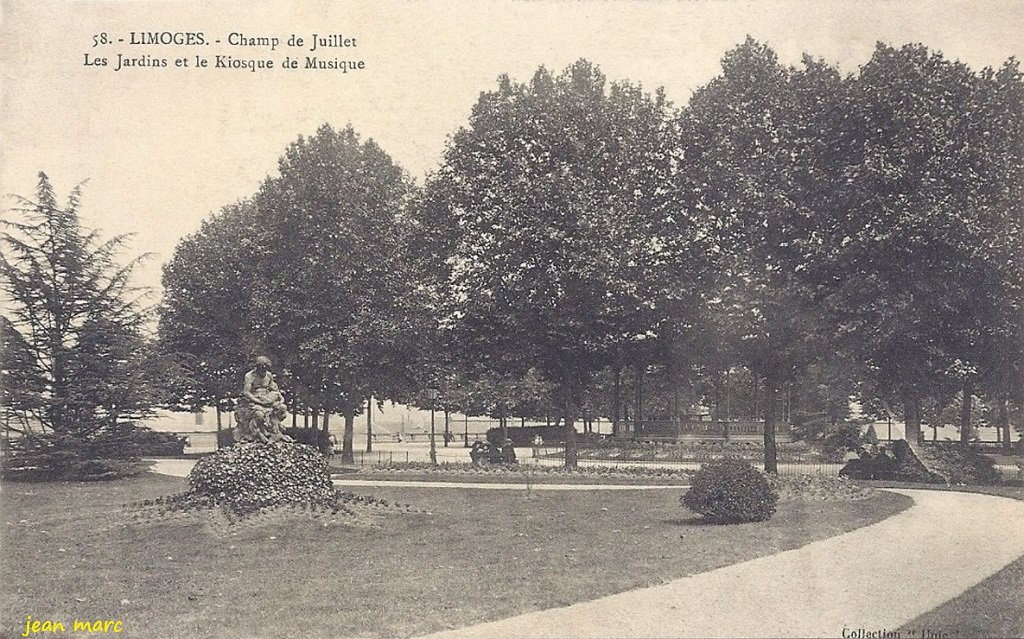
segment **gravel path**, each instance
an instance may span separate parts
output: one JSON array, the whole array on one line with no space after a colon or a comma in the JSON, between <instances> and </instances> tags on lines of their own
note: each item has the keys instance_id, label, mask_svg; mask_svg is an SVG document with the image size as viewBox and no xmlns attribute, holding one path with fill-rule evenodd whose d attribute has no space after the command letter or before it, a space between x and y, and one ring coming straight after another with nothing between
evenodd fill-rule
<instances>
[{"instance_id":1,"label":"gravel path","mask_svg":"<svg viewBox=\"0 0 1024 639\"><path fill-rule=\"evenodd\" d=\"M531 489L535 491L598 490L630 490L675 489L684 492L688 487L684 485L641 485L619 484L556 484L534 483L530 485L523 483L501 483L393 480L361 480L333 479L334 486L343 487L401 487L424 488L452 488L498 490L524 490Z\"/></svg>"},{"instance_id":2,"label":"gravel path","mask_svg":"<svg viewBox=\"0 0 1024 639\"><path fill-rule=\"evenodd\" d=\"M431 635L432 638L643 637L879 637L956 596L991 575L1024 554L1024 502L994 496L942 491L894 490L914 498L914 506L884 521L796 549L676 580L663 585L616 594L562 608L551 609Z\"/></svg>"}]
</instances>

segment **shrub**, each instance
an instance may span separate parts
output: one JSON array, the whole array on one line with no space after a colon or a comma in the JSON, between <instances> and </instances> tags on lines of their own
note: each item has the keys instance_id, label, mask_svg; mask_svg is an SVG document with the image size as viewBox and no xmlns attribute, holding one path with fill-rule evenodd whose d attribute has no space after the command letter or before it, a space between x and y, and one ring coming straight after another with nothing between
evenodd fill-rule
<instances>
[{"instance_id":1,"label":"shrub","mask_svg":"<svg viewBox=\"0 0 1024 639\"><path fill-rule=\"evenodd\" d=\"M333 499L334 493L326 460L314 448L296 443L278 442L270 444L240 443L200 459L189 475L190 494L205 496L238 512L250 512L275 505L327 502Z\"/></svg>"},{"instance_id":2,"label":"shrub","mask_svg":"<svg viewBox=\"0 0 1024 639\"><path fill-rule=\"evenodd\" d=\"M744 461L735 459L721 459L704 464L694 477L690 490L681 499L681 505L699 514L712 523L738 523L768 520L774 514L778 497L772 489L764 475Z\"/></svg>"},{"instance_id":3,"label":"shrub","mask_svg":"<svg viewBox=\"0 0 1024 639\"><path fill-rule=\"evenodd\" d=\"M110 431L87 441L64 433L38 433L10 439L6 442L7 453L0 476L7 480L52 481L89 481L118 479L139 474L147 466L138 459L139 446L132 443L132 436L138 429L132 424L122 424Z\"/></svg>"},{"instance_id":4,"label":"shrub","mask_svg":"<svg viewBox=\"0 0 1024 639\"><path fill-rule=\"evenodd\" d=\"M928 469L942 477L949 484L959 484L984 485L1000 483L1001 476L992 459L975 448L957 443L943 443L922 446L919 451L920 457Z\"/></svg>"},{"instance_id":5,"label":"shrub","mask_svg":"<svg viewBox=\"0 0 1024 639\"><path fill-rule=\"evenodd\" d=\"M903 440L898 440L892 443L891 448L896 461L895 479L903 481L930 483L945 483L945 479L940 475L931 471L916 454L907 441Z\"/></svg>"},{"instance_id":6,"label":"shrub","mask_svg":"<svg viewBox=\"0 0 1024 639\"><path fill-rule=\"evenodd\" d=\"M217 431L217 445L218 449L231 447L235 444L234 435L234 428L227 428Z\"/></svg>"},{"instance_id":7,"label":"shrub","mask_svg":"<svg viewBox=\"0 0 1024 639\"><path fill-rule=\"evenodd\" d=\"M331 454L333 449L329 434L318 429L297 427L282 428L282 433L290 437L296 442L316 449L325 455ZM218 448L227 448L235 445L235 428L227 428L217 432Z\"/></svg>"},{"instance_id":8,"label":"shrub","mask_svg":"<svg viewBox=\"0 0 1024 639\"><path fill-rule=\"evenodd\" d=\"M839 472L840 477L855 479L872 479L901 481L925 483L945 483L944 477L930 470L915 453L908 443L904 440L897 440L888 447L893 456L881 453L873 457L866 457L848 462Z\"/></svg>"},{"instance_id":9,"label":"shrub","mask_svg":"<svg viewBox=\"0 0 1024 639\"><path fill-rule=\"evenodd\" d=\"M319 429L309 428L289 427L282 429L282 432L293 439L298 443L313 447L325 455L331 454L333 450L332 444L330 438L330 434Z\"/></svg>"},{"instance_id":10,"label":"shrub","mask_svg":"<svg viewBox=\"0 0 1024 639\"><path fill-rule=\"evenodd\" d=\"M898 440L891 445L894 457L883 455L850 461L840 472L840 476L855 479L874 479L929 483L985 485L999 483L1001 476L993 461L974 447L966 447L959 443L928 444L919 446L916 452L903 440Z\"/></svg>"},{"instance_id":11,"label":"shrub","mask_svg":"<svg viewBox=\"0 0 1024 639\"><path fill-rule=\"evenodd\" d=\"M539 434L546 444L565 444L565 426L511 426L505 429L508 433L508 438L512 440L512 445L521 446L526 446L534 444L534 438ZM501 428L488 428L485 437L491 443L500 445L505 442ZM583 433L577 430L575 438L578 444L583 444L598 441L600 437L597 433Z\"/></svg>"},{"instance_id":12,"label":"shrub","mask_svg":"<svg viewBox=\"0 0 1024 639\"><path fill-rule=\"evenodd\" d=\"M866 457L850 460L839 472L839 478L862 479L893 480L897 479L897 471L898 465L896 459L884 454L879 454L872 457Z\"/></svg>"},{"instance_id":13,"label":"shrub","mask_svg":"<svg viewBox=\"0 0 1024 639\"><path fill-rule=\"evenodd\" d=\"M126 445L134 449L132 453L142 456L180 456L184 454L184 450L186 438L173 433L154 431L147 427L136 427L124 434Z\"/></svg>"}]
</instances>

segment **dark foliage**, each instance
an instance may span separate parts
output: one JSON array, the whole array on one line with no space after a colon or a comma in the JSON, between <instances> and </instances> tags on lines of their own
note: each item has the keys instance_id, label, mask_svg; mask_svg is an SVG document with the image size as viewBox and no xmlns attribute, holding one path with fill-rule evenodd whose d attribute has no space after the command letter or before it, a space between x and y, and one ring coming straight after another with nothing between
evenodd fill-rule
<instances>
[{"instance_id":1,"label":"dark foliage","mask_svg":"<svg viewBox=\"0 0 1024 639\"><path fill-rule=\"evenodd\" d=\"M318 450L325 455L330 455L333 449L329 433L319 429L294 427L284 428L282 432L293 439L298 443L312 447Z\"/></svg>"},{"instance_id":2,"label":"dark foliage","mask_svg":"<svg viewBox=\"0 0 1024 639\"><path fill-rule=\"evenodd\" d=\"M992 460L975 447L965 446L959 443L930 444L920 446L915 453L905 441L901 440L891 445L893 455L880 454L850 461L840 472L840 476L855 479L875 479L930 483L985 485L999 483L1000 475Z\"/></svg>"},{"instance_id":3,"label":"dark foliage","mask_svg":"<svg viewBox=\"0 0 1024 639\"><path fill-rule=\"evenodd\" d=\"M683 506L701 515L711 523L721 524L766 521L774 514L778 497L763 474L744 461L735 459L721 459L704 464L694 477L691 488L680 500Z\"/></svg>"},{"instance_id":4,"label":"dark foliage","mask_svg":"<svg viewBox=\"0 0 1024 639\"><path fill-rule=\"evenodd\" d=\"M511 427L506 429L507 438L512 440L514 446L524 447L532 446L534 438L539 434L545 445L565 444L566 438L566 432L564 426L535 426L533 427ZM486 434L486 439L493 444L500 446L503 442L503 434L501 428L490 428ZM577 439L588 435L577 433Z\"/></svg>"},{"instance_id":5,"label":"dark foliage","mask_svg":"<svg viewBox=\"0 0 1024 639\"><path fill-rule=\"evenodd\" d=\"M311 447L326 455L332 454L333 446L329 434L319 429L296 427L289 427L281 430L284 434L292 438L297 443ZM235 432L233 428L228 428L217 431L218 448L228 448L236 444L234 437Z\"/></svg>"},{"instance_id":6,"label":"dark foliage","mask_svg":"<svg viewBox=\"0 0 1024 639\"><path fill-rule=\"evenodd\" d=\"M843 478L860 479L897 480L897 464L894 458L884 454L873 456L865 456L858 459L850 460L839 472L839 476Z\"/></svg>"},{"instance_id":7,"label":"dark foliage","mask_svg":"<svg viewBox=\"0 0 1024 639\"><path fill-rule=\"evenodd\" d=\"M183 439L167 433L157 433L130 423L124 423L99 436L84 441L67 433L55 433L35 434L11 439L6 442L7 453L1 477L6 480L86 481L118 479L136 475L146 467L139 459L141 456L158 454L162 451L178 454L183 450Z\"/></svg>"},{"instance_id":8,"label":"dark foliage","mask_svg":"<svg viewBox=\"0 0 1024 639\"><path fill-rule=\"evenodd\" d=\"M331 502L335 494L326 460L315 449L301 444L279 442L271 444L240 443L203 458L198 462L189 475L189 494L206 497L238 513L254 512L266 507L286 504Z\"/></svg>"},{"instance_id":9,"label":"dark foliage","mask_svg":"<svg viewBox=\"0 0 1024 639\"><path fill-rule=\"evenodd\" d=\"M955 443L942 443L922 446L919 451L920 457L929 470L943 477L947 484L987 485L999 483L1001 476L992 459L984 455L976 448Z\"/></svg>"}]
</instances>

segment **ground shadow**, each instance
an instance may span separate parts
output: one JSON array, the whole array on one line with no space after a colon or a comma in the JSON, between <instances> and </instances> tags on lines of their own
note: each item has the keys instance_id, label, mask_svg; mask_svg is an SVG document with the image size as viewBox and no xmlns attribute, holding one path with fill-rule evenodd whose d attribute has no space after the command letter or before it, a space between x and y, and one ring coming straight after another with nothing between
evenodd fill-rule
<instances>
[{"instance_id":1,"label":"ground shadow","mask_svg":"<svg viewBox=\"0 0 1024 639\"><path fill-rule=\"evenodd\" d=\"M675 526L708 526L715 525L714 522L708 520L702 516L698 515L693 515L693 516L682 518L672 518L664 520L662 523Z\"/></svg>"},{"instance_id":2,"label":"ground shadow","mask_svg":"<svg viewBox=\"0 0 1024 639\"><path fill-rule=\"evenodd\" d=\"M672 518L661 521L665 524L676 526L698 527L713 526L734 526L753 523L762 523L764 522L731 521L727 522L712 520L699 515L694 515L686 518Z\"/></svg>"}]
</instances>

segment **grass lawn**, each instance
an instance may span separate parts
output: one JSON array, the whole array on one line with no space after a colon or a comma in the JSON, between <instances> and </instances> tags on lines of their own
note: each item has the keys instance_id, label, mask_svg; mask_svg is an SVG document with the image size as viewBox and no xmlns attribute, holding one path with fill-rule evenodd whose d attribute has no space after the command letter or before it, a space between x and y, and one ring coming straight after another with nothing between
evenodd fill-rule
<instances>
[{"instance_id":1,"label":"grass lawn","mask_svg":"<svg viewBox=\"0 0 1024 639\"><path fill-rule=\"evenodd\" d=\"M916 631L916 637L922 637L922 631L930 629L936 632L945 632L947 637L1024 637L1024 556L952 600L904 625L901 629L906 637L909 631ZM1024 486L1003 486L987 487L959 487L959 489L1014 498L1024 501ZM1020 525L1024 522L1007 522L1007 525Z\"/></svg>"},{"instance_id":2,"label":"grass lawn","mask_svg":"<svg viewBox=\"0 0 1024 639\"><path fill-rule=\"evenodd\" d=\"M390 515L373 527L354 527L313 519L281 519L226 527L183 516L146 524L133 520L122 504L182 491L184 479L148 475L115 483L6 483L2 485L3 518L0 612L0 636L16 637L24 631L26 618L70 622L74 619L112 619L124 621L123 637L301 637L406 636L500 618L654 584L795 547L883 519L909 506L909 498L883 492L863 501L785 502L770 522L737 526L706 526L677 505L683 490L533 493L452 489L377 488L355 491L407 504L430 512Z\"/></svg>"}]
</instances>

